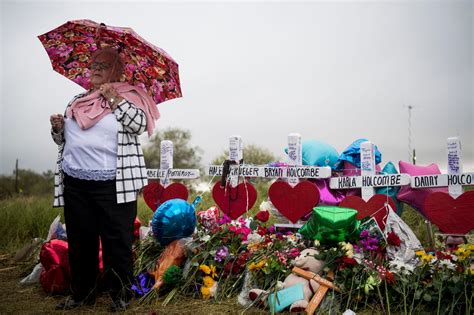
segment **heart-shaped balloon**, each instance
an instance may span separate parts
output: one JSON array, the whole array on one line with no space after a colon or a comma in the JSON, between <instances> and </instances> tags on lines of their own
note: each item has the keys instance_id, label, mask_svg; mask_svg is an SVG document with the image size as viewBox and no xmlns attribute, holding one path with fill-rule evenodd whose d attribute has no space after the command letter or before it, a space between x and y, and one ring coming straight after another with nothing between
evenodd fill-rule
<instances>
[{"instance_id":1,"label":"heart-shaped balloon","mask_svg":"<svg viewBox=\"0 0 474 315\"><path fill-rule=\"evenodd\" d=\"M234 220L238 218L243 214L253 207L256 201L257 197L257 193L255 189L252 184L248 182L240 183L235 187L231 187L229 183L225 187L221 187L220 182L216 182L213 188L212 193L213 198L216 203L223 213L227 215Z\"/></svg>"},{"instance_id":2,"label":"heart-shaped balloon","mask_svg":"<svg viewBox=\"0 0 474 315\"><path fill-rule=\"evenodd\" d=\"M211 206L210 208L206 210L200 211L197 213L197 217L200 223L205 227L210 230L212 230L216 229L219 225L218 223L220 214L217 206Z\"/></svg>"},{"instance_id":3,"label":"heart-shaped balloon","mask_svg":"<svg viewBox=\"0 0 474 315\"><path fill-rule=\"evenodd\" d=\"M153 212L163 203L168 200L174 199L178 199L187 200L188 196L188 192L187 188L184 184L178 183L173 183L169 185L165 188L158 182L154 181L148 183L148 185L144 187L143 193L144 199L146 203Z\"/></svg>"},{"instance_id":4,"label":"heart-shaped balloon","mask_svg":"<svg viewBox=\"0 0 474 315\"><path fill-rule=\"evenodd\" d=\"M348 196L340 203L339 207L351 208L357 210L358 214L357 216L357 220L361 220L366 217L374 217L377 223L382 231L384 230L386 221L388 214L389 209L386 205L387 201L393 211L396 211L396 205L392 198L385 195L380 194L376 194L370 198L367 202L360 197L356 196Z\"/></svg>"},{"instance_id":5,"label":"heart-shaped balloon","mask_svg":"<svg viewBox=\"0 0 474 315\"><path fill-rule=\"evenodd\" d=\"M270 200L275 207L282 214L292 222L295 223L307 214L318 204L320 197L319 191L316 185L306 180L300 182L294 187L290 186L286 181L277 181L272 184L269 189L268 194Z\"/></svg>"},{"instance_id":6,"label":"heart-shaped balloon","mask_svg":"<svg viewBox=\"0 0 474 315\"><path fill-rule=\"evenodd\" d=\"M424 205L425 214L429 221L436 225L443 233L454 234L465 234L474 228L474 191L470 190L465 192L455 199L448 194L443 192L434 192L426 197Z\"/></svg>"}]
</instances>

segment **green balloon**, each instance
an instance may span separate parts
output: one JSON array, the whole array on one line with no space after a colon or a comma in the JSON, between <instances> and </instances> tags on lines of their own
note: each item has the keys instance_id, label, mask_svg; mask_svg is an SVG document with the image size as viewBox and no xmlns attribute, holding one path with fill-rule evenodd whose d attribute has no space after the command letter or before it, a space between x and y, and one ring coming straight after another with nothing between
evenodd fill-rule
<instances>
[{"instance_id":1,"label":"green balloon","mask_svg":"<svg viewBox=\"0 0 474 315\"><path fill-rule=\"evenodd\" d=\"M299 229L299 233L307 238L320 241L322 243L334 243L341 242L348 239L357 229L360 223L356 218L357 214L357 211L353 209L334 206L319 206L314 208L311 218Z\"/></svg>"}]
</instances>

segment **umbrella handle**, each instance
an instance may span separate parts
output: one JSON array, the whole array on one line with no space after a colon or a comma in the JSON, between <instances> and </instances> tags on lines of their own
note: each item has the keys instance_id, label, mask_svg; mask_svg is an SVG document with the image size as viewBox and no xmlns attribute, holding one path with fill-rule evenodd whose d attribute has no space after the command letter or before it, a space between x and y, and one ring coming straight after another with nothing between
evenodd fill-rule
<instances>
[{"instance_id":1,"label":"umbrella handle","mask_svg":"<svg viewBox=\"0 0 474 315\"><path fill-rule=\"evenodd\" d=\"M100 24L99 28L97 28L95 36L95 38L94 38L96 43L97 49L102 49L101 41L100 40L101 34L100 34L102 30L105 30L107 26L106 25L105 23L100 23Z\"/></svg>"}]
</instances>

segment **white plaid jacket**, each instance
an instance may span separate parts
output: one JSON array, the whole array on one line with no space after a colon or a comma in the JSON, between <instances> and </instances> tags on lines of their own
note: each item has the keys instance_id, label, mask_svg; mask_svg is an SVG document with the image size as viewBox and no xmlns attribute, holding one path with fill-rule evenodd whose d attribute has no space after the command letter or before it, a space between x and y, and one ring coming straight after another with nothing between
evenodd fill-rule
<instances>
[{"instance_id":1,"label":"white plaid jacket","mask_svg":"<svg viewBox=\"0 0 474 315\"><path fill-rule=\"evenodd\" d=\"M113 112L120 123L118 134L117 163L116 178L117 203L123 203L133 201L137 199L138 191L148 183L147 178L147 173L142 149L138 137L142 133L146 130L146 117L144 112L124 99ZM64 192L62 165L64 145L64 132L58 133L51 132L54 143L58 144L58 157L56 166L54 182L55 182L53 207L60 207L64 206L63 190ZM77 99L85 95L87 92L75 96L66 109Z\"/></svg>"}]
</instances>

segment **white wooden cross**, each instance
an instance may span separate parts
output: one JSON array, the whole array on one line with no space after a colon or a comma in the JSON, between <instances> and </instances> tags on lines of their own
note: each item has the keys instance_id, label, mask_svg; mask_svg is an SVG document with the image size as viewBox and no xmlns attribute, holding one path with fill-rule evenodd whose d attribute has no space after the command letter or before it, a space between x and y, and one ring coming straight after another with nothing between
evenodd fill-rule
<instances>
[{"instance_id":1,"label":"white wooden cross","mask_svg":"<svg viewBox=\"0 0 474 315\"><path fill-rule=\"evenodd\" d=\"M330 179L330 189L346 189L361 188L362 198L367 202L375 193L375 188L379 187L396 186L408 185L410 182L410 176L407 174L395 174L375 175L375 145L369 141L361 143L360 147L361 167L361 176L352 176L334 177Z\"/></svg>"},{"instance_id":2,"label":"white wooden cross","mask_svg":"<svg viewBox=\"0 0 474 315\"><path fill-rule=\"evenodd\" d=\"M243 145L242 138L238 135L234 135L236 136L231 136L229 139L229 160L235 162L238 166L240 162L243 158ZM238 185L239 179L239 174L229 174L229 180L231 187L235 187Z\"/></svg>"},{"instance_id":3,"label":"white wooden cross","mask_svg":"<svg viewBox=\"0 0 474 315\"><path fill-rule=\"evenodd\" d=\"M197 169L173 169L173 142L168 140L163 140L160 144L161 155L160 156L160 169L147 169L147 177L150 179L160 179L161 184L165 187L170 184L170 179L195 179L200 177L200 171Z\"/></svg>"},{"instance_id":4,"label":"white wooden cross","mask_svg":"<svg viewBox=\"0 0 474 315\"><path fill-rule=\"evenodd\" d=\"M289 167L276 167L252 165L245 164L241 165L231 165L230 170L230 176L238 176L260 178L286 178L290 179L307 178L329 178L331 175L331 168L327 166L326 167L304 166L301 165L301 141L299 141L299 149L293 140L294 140L291 133L289 136L289 142L288 155L295 157L290 159ZM229 159L234 160L241 159L243 155L242 151L243 151L241 143L236 140L240 136L232 136L230 142ZM207 168L207 174L210 176L222 176L223 167L219 165L209 165ZM238 143L240 143L240 151L236 149ZM234 152L232 156L230 152ZM298 159L298 154L300 155Z\"/></svg>"},{"instance_id":5,"label":"white wooden cross","mask_svg":"<svg viewBox=\"0 0 474 315\"><path fill-rule=\"evenodd\" d=\"M303 178L317 178L319 179L331 177L331 168L328 166L323 167L309 166L302 166L302 148L301 135L292 133L288 135L288 167L282 167L259 166L247 165L234 165L230 167L231 183L232 181L232 176L239 176L259 178L271 178L275 179L282 178L287 179L289 184L293 187L298 184L299 180ZM243 155L237 148L242 148L239 136L233 136L230 140L229 160L240 160ZM223 167L216 165L209 165L207 172L209 176L218 176L222 175ZM293 227L299 228L303 224L292 224L289 220L288 223L275 224L275 226L288 228ZM233 156L230 152L234 152Z\"/></svg>"},{"instance_id":6,"label":"white wooden cross","mask_svg":"<svg viewBox=\"0 0 474 315\"><path fill-rule=\"evenodd\" d=\"M447 156L448 160L447 164L448 168L448 174L424 175L411 177L411 187L414 188L447 187L450 195L455 199L463 193L463 186L474 185L474 173L463 173L462 166L462 156L461 143L459 137L452 137L447 139Z\"/></svg>"},{"instance_id":7,"label":"white wooden cross","mask_svg":"<svg viewBox=\"0 0 474 315\"><path fill-rule=\"evenodd\" d=\"M288 166L302 166L302 144L301 135L297 133L290 133L288 136L288 151L287 155L289 160ZM287 179L288 184L292 187L296 186L299 182L299 178L291 174Z\"/></svg>"}]
</instances>

